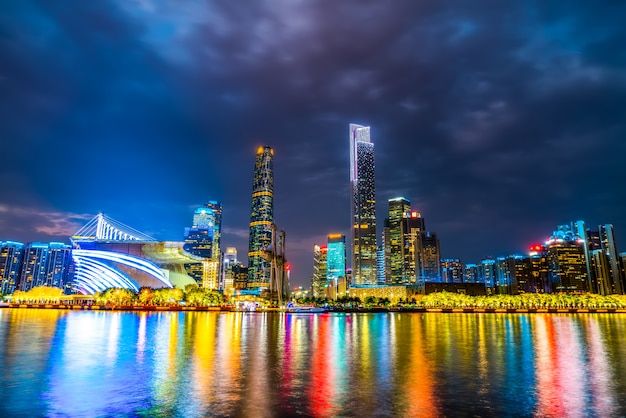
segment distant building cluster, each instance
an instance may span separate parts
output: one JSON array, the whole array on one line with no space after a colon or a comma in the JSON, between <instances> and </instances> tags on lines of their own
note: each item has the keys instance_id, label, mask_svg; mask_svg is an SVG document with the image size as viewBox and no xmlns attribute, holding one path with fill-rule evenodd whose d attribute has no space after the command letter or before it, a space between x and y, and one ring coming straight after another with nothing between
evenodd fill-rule
<instances>
[{"instance_id":1,"label":"distant building cluster","mask_svg":"<svg viewBox=\"0 0 626 418\"><path fill-rule=\"evenodd\" d=\"M352 270L336 271L337 252L343 251L345 261L345 236L329 235L327 245L314 244L313 253L314 271L311 280L311 296L317 298L339 297L343 295L410 295L443 290L460 291L475 294L516 294L524 292L587 292L605 295L626 293L626 253L618 253L612 224L600 225L597 230L588 229L582 220L559 226L548 241L531 247L528 254L484 259L475 264L463 264L460 259L445 259L441 257L440 243L436 233L428 231L421 213L412 209L409 199L399 197L388 200L388 214L382 229L381 246L377 248L374 147L369 127L349 124L352 251ZM330 243L338 240L344 243L343 248ZM409 290L398 290L403 286Z\"/></svg>"},{"instance_id":2,"label":"distant building cluster","mask_svg":"<svg viewBox=\"0 0 626 418\"><path fill-rule=\"evenodd\" d=\"M36 242L27 244L9 241L0 241L0 290L2 294L12 294L15 290L28 291L34 287L41 286L49 286L67 289L70 285L70 259L71 255L70 246L62 243L40 243Z\"/></svg>"}]
</instances>

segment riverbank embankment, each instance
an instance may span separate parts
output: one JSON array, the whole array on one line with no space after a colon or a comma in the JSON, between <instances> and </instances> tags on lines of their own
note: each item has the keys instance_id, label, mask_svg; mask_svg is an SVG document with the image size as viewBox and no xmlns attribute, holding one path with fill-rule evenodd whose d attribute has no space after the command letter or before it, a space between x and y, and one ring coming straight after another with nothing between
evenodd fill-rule
<instances>
[{"instance_id":1,"label":"riverbank embankment","mask_svg":"<svg viewBox=\"0 0 626 418\"><path fill-rule=\"evenodd\" d=\"M626 309L606 308L567 308L563 309L557 308L482 308L436 308L392 307L388 308L382 307L361 307L357 308L331 308L327 313L454 313L463 313L486 314L494 313L525 314L531 313L550 314L555 313L559 314L566 313L626 313ZM0 304L0 308L27 309L51 309L74 310L109 311L197 311L224 312L235 311L234 307L228 306L217 307L171 306L118 305L78 305L31 303L10 303L8 304ZM254 312L281 312L279 308L272 307L270 308L260 308Z\"/></svg>"}]
</instances>

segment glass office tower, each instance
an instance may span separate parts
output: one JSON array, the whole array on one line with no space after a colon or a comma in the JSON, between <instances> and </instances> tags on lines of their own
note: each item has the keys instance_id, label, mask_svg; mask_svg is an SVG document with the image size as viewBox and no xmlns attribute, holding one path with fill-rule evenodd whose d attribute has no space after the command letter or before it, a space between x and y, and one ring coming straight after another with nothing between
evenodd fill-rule
<instances>
[{"instance_id":1,"label":"glass office tower","mask_svg":"<svg viewBox=\"0 0 626 418\"><path fill-rule=\"evenodd\" d=\"M247 287L250 289L262 287L269 287L270 275L270 264L266 257L266 253L271 243L271 226L274 221L273 211L274 207L273 202L274 197L273 190L273 159L274 151L270 146L258 147L255 163L251 208L248 259L248 282Z\"/></svg>"},{"instance_id":2,"label":"glass office tower","mask_svg":"<svg viewBox=\"0 0 626 418\"><path fill-rule=\"evenodd\" d=\"M350 143L350 179L352 199L351 209L352 229L352 270L353 284L376 284L377 280L376 267L377 258L375 198L375 179L374 146L370 138L370 128L350 123L349 129Z\"/></svg>"}]
</instances>

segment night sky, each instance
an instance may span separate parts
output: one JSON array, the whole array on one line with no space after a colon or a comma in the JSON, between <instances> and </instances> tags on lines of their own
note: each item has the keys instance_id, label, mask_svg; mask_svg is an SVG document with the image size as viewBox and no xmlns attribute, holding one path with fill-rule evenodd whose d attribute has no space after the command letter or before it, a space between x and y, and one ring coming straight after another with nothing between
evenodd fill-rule
<instances>
[{"instance_id":1,"label":"night sky","mask_svg":"<svg viewBox=\"0 0 626 418\"><path fill-rule=\"evenodd\" d=\"M614 223L619 251L626 250L626 2L584 0L521 2L494 0L454 2L435 0L380 1L332 0L153 1L149 0L48 1L2 0L0 12L0 240L64 241L99 211L162 240L182 240L184 227L191 224L193 209L207 200L220 200L224 207L222 246L236 246L243 262L246 258L254 157L258 145L269 145L275 149L275 223L287 233L287 254L292 267L292 284L307 285L312 271L312 247L334 231L349 235L350 220L348 123L370 125L375 149L379 236L390 198L404 195L425 218L427 228L440 236L443 257L455 257L468 264L489 256L525 253L529 244L546 240L558 224L582 219L595 228L600 223Z\"/></svg>"}]
</instances>

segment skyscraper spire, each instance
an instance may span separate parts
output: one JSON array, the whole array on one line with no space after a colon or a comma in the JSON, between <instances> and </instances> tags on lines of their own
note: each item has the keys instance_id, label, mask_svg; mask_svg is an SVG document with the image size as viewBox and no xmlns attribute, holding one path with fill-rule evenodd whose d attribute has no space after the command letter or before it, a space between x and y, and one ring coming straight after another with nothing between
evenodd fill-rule
<instances>
[{"instance_id":1,"label":"skyscraper spire","mask_svg":"<svg viewBox=\"0 0 626 418\"><path fill-rule=\"evenodd\" d=\"M349 129L350 143L350 178L352 197L351 213L352 217L352 266L353 284L376 284L377 279L376 274L376 219L375 208L376 204L375 193L374 146L370 139L370 128L350 123Z\"/></svg>"},{"instance_id":2,"label":"skyscraper spire","mask_svg":"<svg viewBox=\"0 0 626 418\"><path fill-rule=\"evenodd\" d=\"M273 209L273 151L271 147L266 146L257 148L255 165L251 207L248 259L248 288L269 287L270 275L270 262L264 257L272 242L271 226L274 222Z\"/></svg>"}]
</instances>

